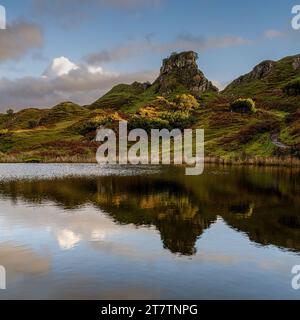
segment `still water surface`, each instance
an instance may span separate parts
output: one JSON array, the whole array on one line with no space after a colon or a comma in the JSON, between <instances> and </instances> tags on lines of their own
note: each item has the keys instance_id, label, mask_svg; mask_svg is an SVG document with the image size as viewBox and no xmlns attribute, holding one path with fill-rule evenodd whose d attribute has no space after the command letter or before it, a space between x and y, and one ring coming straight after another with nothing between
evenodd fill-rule
<instances>
[{"instance_id":1,"label":"still water surface","mask_svg":"<svg viewBox=\"0 0 300 320\"><path fill-rule=\"evenodd\" d=\"M0 169L0 262L7 270L7 290L0 290L0 299L219 299L300 299L300 292L291 288L291 270L294 265L300 265L300 171L286 169L207 166L203 175L196 177L186 177L182 168L156 167L101 167L97 165L85 165L1 164Z\"/></svg>"}]
</instances>

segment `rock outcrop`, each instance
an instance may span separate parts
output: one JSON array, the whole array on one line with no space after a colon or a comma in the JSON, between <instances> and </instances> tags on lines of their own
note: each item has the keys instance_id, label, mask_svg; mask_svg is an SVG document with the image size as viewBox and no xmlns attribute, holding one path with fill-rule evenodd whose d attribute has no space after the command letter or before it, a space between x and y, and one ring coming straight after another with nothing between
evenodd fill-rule
<instances>
[{"instance_id":1,"label":"rock outcrop","mask_svg":"<svg viewBox=\"0 0 300 320\"><path fill-rule=\"evenodd\" d=\"M159 76L153 84L158 84L158 89L161 94L168 94L181 88L183 88L188 91L195 95L198 95L204 92L209 91L219 91L204 75L198 68L197 61L198 57L197 53L191 51L179 53L174 53L168 58L163 60L163 64Z\"/></svg>"},{"instance_id":2,"label":"rock outcrop","mask_svg":"<svg viewBox=\"0 0 300 320\"><path fill-rule=\"evenodd\" d=\"M294 58L292 65L294 70L298 70L300 67L300 57L295 57L297 58Z\"/></svg>"},{"instance_id":3,"label":"rock outcrop","mask_svg":"<svg viewBox=\"0 0 300 320\"><path fill-rule=\"evenodd\" d=\"M223 91L229 98L248 97L266 96L264 102L264 106L269 103L269 107L274 105L274 101L290 90L290 88L286 91L287 86L286 85L292 81L300 78L300 54L283 58L277 61L267 60L260 63L253 68L251 72L241 76L229 84ZM271 95L275 96L272 103L271 100L273 99L267 98ZM275 106L279 107L279 101ZM283 100L281 104L284 104Z\"/></svg>"},{"instance_id":4,"label":"rock outcrop","mask_svg":"<svg viewBox=\"0 0 300 320\"><path fill-rule=\"evenodd\" d=\"M231 85L238 85L248 81L255 80L260 80L264 78L268 75L270 74L270 73L273 69L276 63L276 62L271 60L267 60L262 62L256 66L254 68L251 72L245 75L244 75L233 81Z\"/></svg>"}]
</instances>

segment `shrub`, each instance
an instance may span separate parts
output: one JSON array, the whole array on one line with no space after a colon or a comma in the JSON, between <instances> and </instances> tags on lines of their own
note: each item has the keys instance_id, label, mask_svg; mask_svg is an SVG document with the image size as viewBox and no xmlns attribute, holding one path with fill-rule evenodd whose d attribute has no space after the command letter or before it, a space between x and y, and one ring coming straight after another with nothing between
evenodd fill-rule
<instances>
[{"instance_id":1,"label":"shrub","mask_svg":"<svg viewBox=\"0 0 300 320\"><path fill-rule=\"evenodd\" d=\"M198 102L194 96L190 94L183 94L176 96L176 97L174 101L175 105L178 110L189 111L193 109L197 109L199 107L199 103Z\"/></svg>"},{"instance_id":2,"label":"shrub","mask_svg":"<svg viewBox=\"0 0 300 320\"><path fill-rule=\"evenodd\" d=\"M120 117L117 112L113 114L109 115L99 115L87 120L79 122L72 127L73 131L74 132L84 136L95 131L101 126L111 124L115 121L118 121L122 119Z\"/></svg>"},{"instance_id":3,"label":"shrub","mask_svg":"<svg viewBox=\"0 0 300 320\"><path fill-rule=\"evenodd\" d=\"M160 108L169 108L174 106L174 104L166 99L165 97L161 96L157 96L155 101L154 104L156 106Z\"/></svg>"},{"instance_id":4,"label":"shrub","mask_svg":"<svg viewBox=\"0 0 300 320\"><path fill-rule=\"evenodd\" d=\"M37 120L29 120L28 123L28 127L29 129L33 129L37 127L38 127L39 123L39 121Z\"/></svg>"},{"instance_id":5,"label":"shrub","mask_svg":"<svg viewBox=\"0 0 300 320\"><path fill-rule=\"evenodd\" d=\"M286 94L291 95L300 95L300 78L293 80L288 83L283 89Z\"/></svg>"},{"instance_id":6,"label":"shrub","mask_svg":"<svg viewBox=\"0 0 300 320\"><path fill-rule=\"evenodd\" d=\"M161 114L162 119L166 120L169 122L169 126L173 129L173 128L184 129L188 128L195 120L195 118L188 113L190 112L185 112L178 111L174 112L166 112Z\"/></svg>"},{"instance_id":7,"label":"shrub","mask_svg":"<svg viewBox=\"0 0 300 320\"><path fill-rule=\"evenodd\" d=\"M231 103L230 106L232 112L245 113L252 113L256 112L255 103L252 99L248 98L249 99L244 99L240 98Z\"/></svg>"},{"instance_id":8,"label":"shrub","mask_svg":"<svg viewBox=\"0 0 300 320\"><path fill-rule=\"evenodd\" d=\"M195 97L189 94L182 94L177 96L174 100L170 101L162 96L158 96L152 104L144 107L140 109L136 115L132 117L128 124L130 129L139 128L144 129L148 131L152 129L168 129L170 130L176 128L181 129L185 129L189 127L196 119L191 115L191 111L199 106L199 104L195 98Z\"/></svg>"},{"instance_id":9,"label":"shrub","mask_svg":"<svg viewBox=\"0 0 300 320\"><path fill-rule=\"evenodd\" d=\"M6 112L8 116L12 116L14 114L14 110L12 109L8 109Z\"/></svg>"},{"instance_id":10,"label":"shrub","mask_svg":"<svg viewBox=\"0 0 300 320\"><path fill-rule=\"evenodd\" d=\"M195 117L191 116L189 112L184 112L178 111L172 112L166 111L168 112L162 112L158 114L154 117L138 116L136 115L129 121L128 126L131 131L131 129L140 128L149 131L152 129L170 129L168 130L175 129L185 129L191 126L195 121Z\"/></svg>"},{"instance_id":11,"label":"shrub","mask_svg":"<svg viewBox=\"0 0 300 320\"><path fill-rule=\"evenodd\" d=\"M139 110L137 113L139 116L146 117L156 117L158 113L156 109L154 107L148 106L146 107L144 107L140 109Z\"/></svg>"},{"instance_id":12,"label":"shrub","mask_svg":"<svg viewBox=\"0 0 300 320\"><path fill-rule=\"evenodd\" d=\"M78 124L73 127L73 131L81 135L85 135L93 131L97 131L95 130L101 125L95 122L90 120L90 121L85 122L81 123Z\"/></svg>"},{"instance_id":13,"label":"shrub","mask_svg":"<svg viewBox=\"0 0 300 320\"><path fill-rule=\"evenodd\" d=\"M149 131L152 129L162 129L167 128L165 129L170 129L170 125L168 120L157 117L150 118L148 117L143 117L135 116L129 121L128 126L130 130L138 128L145 129L143 130Z\"/></svg>"}]
</instances>

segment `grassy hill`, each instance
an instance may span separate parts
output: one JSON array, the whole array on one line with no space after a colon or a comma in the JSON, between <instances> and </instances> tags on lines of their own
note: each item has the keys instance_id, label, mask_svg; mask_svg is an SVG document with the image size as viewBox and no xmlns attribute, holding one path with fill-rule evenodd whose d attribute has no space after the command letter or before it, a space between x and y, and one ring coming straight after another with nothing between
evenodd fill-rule
<instances>
[{"instance_id":1,"label":"grassy hill","mask_svg":"<svg viewBox=\"0 0 300 320\"><path fill-rule=\"evenodd\" d=\"M300 106L300 100L298 95L289 95L285 93L285 89L289 84L295 80L300 80L300 55L293 56L286 57L276 62L272 61L265 61L256 66L251 72L235 80L230 84L225 89L222 93L230 99L240 97L251 97L255 99L257 106L266 109L275 109L290 112L296 111Z\"/></svg>"},{"instance_id":2,"label":"grassy hill","mask_svg":"<svg viewBox=\"0 0 300 320\"><path fill-rule=\"evenodd\" d=\"M239 78L231 83L222 93L229 101L238 97L251 97L255 100L257 107L264 110L268 110L274 114L274 112L282 116L281 126L279 132L280 139L286 144L296 146L300 144L300 125L299 121L300 99L300 55L286 57L276 62L272 61L267 61L263 62L254 68L250 73ZM299 88L296 90L288 89L293 86Z\"/></svg>"},{"instance_id":3,"label":"grassy hill","mask_svg":"<svg viewBox=\"0 0 300 320\"><path fill-rule=\"evenodd\" d=\"M52 108L46 109L26 109L16 113L0 114L0 161L51 162L79 162L94 161L97 145L94 141L96 130L99 126L115 127L120 119L128 120L130 128L141 127L147 130L154 128L205 128L206 155L212 159L225 159L229 161L260 162L274 162L273 157L282 158L276 162L287 163L290 156L299 157L300 151L300 99L297 87L300 76L300 56L287 57L277 62L271 61L264 61L247 74L237 79L221 92L217 90L198 68L196 63L197 55L191 51L178 54L174 54L169 58L164 60L160 74L153 84L147 83L120 84L89 106L80 106L71 102L64 102ZM232 112L230 104L238 98L252 98L255 102L257 111L248 113Z\"/></svg>"}]
</instances>

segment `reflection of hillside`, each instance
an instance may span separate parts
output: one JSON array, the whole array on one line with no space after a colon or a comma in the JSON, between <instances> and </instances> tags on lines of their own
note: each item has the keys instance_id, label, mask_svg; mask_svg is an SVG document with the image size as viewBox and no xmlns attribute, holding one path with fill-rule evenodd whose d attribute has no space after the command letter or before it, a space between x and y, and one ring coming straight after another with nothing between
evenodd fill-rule
<instances>
[{"instance_id":1,"label":"reflection of hillside","mask_svg":"<svg viewBox=\"0 0 300 320\"><path fill-rule=\"evenodd\" d=\"M196 199L178 184L168 182L161 180L147 180L140 184L127 179L121 179L122 183L111 183L105 186L106 192L98 194L96 201L100 208L105 210L118 222L126 224L133 223L136 225L155 225L160 232L164 246L172 252L189 255L195 253L195 243L197 239L216 217L210 217L202 213ZM101 190L103 191L102 185Z\"/></svg>"},{"instance_id":2,"label":"reflection of hillside","mask_svg":"<svg viewBox=\"0 0 300 320\"><path fill-rule=\"evenodd\" d=\"M282 207L275 207L270 208L267 206L262 206L254 209L251 215L247 215L245 210L245 215L242 216L233 211L229 211L221 216L231 226L237 230L245 232L249 236L250 240L254 241L263 245L270 245L270 244L297 251L300 251L300 218L299 209L298 209L287 204ZM251 209L249 203L249 210Z\"/></svg>"},{"instance_id":3,"label":"reflection of hillside","mask_svg":"<svg viewBox=\"0 0 300 320\"><path fill-rule=\"evenodd\" d=\"M126 177L70 178L52 180L4 182L0 184L0 194L15 201L19 199L33 203L37 203L50 200L67 209L72 209L87 204L92 204L104 211L117 222L123 224L129 224L155 226L160 232L164 246L174 253L190 255L195 253L195 243L197 239L216 219L218 214L231 226L237 230L247 233L251 240L264 245L270 244L294 250L300 250L300 227L299 196L300 186L298 174L293 175L281 170L271 171L263 169L229 168L227 174L205 174L199 177L187 177L176 171L167 171L162 175Z\"/></svg>"},{"instance_id":4,"label":"reflection of hillside","mask_svg":"<svg viewBox=\"0 0 300 320\"><path fill-rule=\"evenodd\" d=\"M158 178L128 177L103 177L93 179L77 178L59 180L29 181L19 181L4 183L0 186L1 194L11 198L15 201L20 200L38 203L46 200L50 200L67 209L72 209L87 203L91 203L108 213L117 223L128 224L155 226L160 232L164 246L174 253L190 255L195 253L195 243L197 239L216 217L206 217L201 213L197 198L179 184Z\"/></svg>"}]
</instances>

